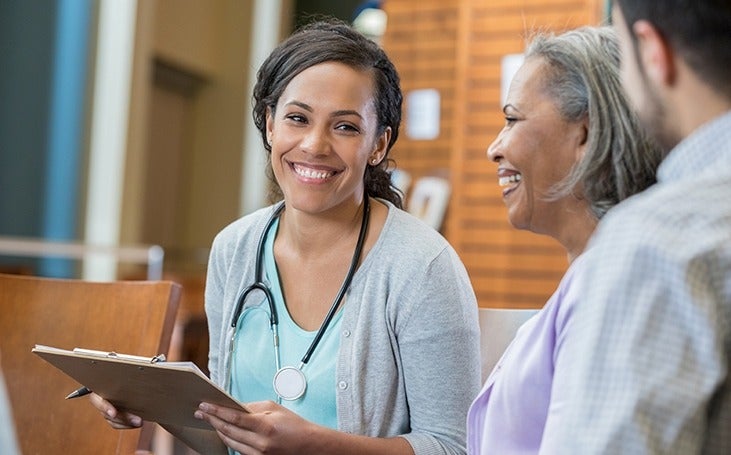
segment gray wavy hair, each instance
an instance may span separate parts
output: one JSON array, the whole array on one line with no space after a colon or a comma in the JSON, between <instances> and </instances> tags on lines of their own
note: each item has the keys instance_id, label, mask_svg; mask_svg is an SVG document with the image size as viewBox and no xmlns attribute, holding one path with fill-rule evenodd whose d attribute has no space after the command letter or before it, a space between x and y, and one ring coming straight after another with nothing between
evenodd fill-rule
<instances>
[{"instance_id":1,"label":"gray wavy hair","mask_svg":"<svg viewBox=\"0 0 731 455\"><path fill-rule=\"evenodd\" d=\"M614 30L607 26L586 26L559 34L541 33L534 35L526 51L526 58L543 58L548 66L544 88L555 101L557 108L565 120L573 122L588 118L588 127L586 149L584 156L572 169L567 177L557 184L550 193L550 198L559 198L571 195L588 200L592 213L599 219L616 204L656 183L655 172L662 158L661 151L642 130L622 88L619 73L619 46Z\"/></svg>"}]
</instances>

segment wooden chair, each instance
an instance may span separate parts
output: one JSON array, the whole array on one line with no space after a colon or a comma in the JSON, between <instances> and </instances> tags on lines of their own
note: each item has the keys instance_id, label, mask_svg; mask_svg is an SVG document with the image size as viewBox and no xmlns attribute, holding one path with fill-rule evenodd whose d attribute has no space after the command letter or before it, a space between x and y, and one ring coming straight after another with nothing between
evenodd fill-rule
<instances>
[{"instance_id":1,"label":"wooden chair","mask_svg":"<svg viewBox=\"0 0 731 455\"><path fill-rule=\"evenodd\" d=\"M0 351L2 355L2 367L14 417L16 430L22 453L26 455L57 453L90 454L132 454L138 449L149 449L154 424L148 424L141 430L118 431L111 428L85 398L65 401L66 394L80 387L77 383L32 353L33 345L39 344L68 349L77 347L148 356L168 351L181 290L180 285L167 281L136 281L94 282L9 275L0 275Z\"/></svg>"}]
</instances>

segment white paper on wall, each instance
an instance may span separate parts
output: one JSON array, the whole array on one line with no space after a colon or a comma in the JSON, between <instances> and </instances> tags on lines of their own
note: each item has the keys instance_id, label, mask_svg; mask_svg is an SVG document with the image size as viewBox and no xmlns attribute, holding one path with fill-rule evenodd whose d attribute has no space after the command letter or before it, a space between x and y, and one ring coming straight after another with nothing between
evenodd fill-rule
<instances>
[{"instance_id":1,"label":"white paper on wall","mask_svg":"<svg viewBox=\"0 0 731 455\"><path fill-rule=\"evenodd\" d=\"M501 109L505 103L510 84L515 74L524 61L524 54L508 54L504 56L501 61Z\"/></svg>"},{"instance_id":2,"label":"white paper on wall","mask_svg":"<svg viewBox=\"0 0 731 455\"><path fill-rule=\"evenodd\" d=\"M409 138L415 140L431 140L435 139L439 136L440 122L440 95L437 89L420 89L411 91L407 94L406 101L407 118L406 119L406 133Z\"/></svg>"}]
</instances>

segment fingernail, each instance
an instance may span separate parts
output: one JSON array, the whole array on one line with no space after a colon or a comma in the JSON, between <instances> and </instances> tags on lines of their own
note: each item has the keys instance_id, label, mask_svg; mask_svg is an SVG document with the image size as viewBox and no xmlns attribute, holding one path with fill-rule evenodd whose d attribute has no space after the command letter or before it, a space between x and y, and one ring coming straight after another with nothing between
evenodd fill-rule
<instances>
[{"instance_id":1,"label":"fingernail","mask_svg":"<svg viewBox=\"0 0 731 455\"><path fill-rule=\"evenodd\" d=\"M140 417L136 416L131 418L131 422L133 426L138 427L140 426L142 422Z\"/></svg>"},{"instance_id":2,"label":"fingernail","mask_svg":"<svg viewBox=\"0 0 731 455\"><path fill-rule=\"evenodd\" d=\"M115 417L115 413L113 409L108 409L106 412L106 413L109 417L113 418Z\"/></svg>"},{"instance_id":3,"label":"fingernail","mask_svg":"<svg viewBox=\"0 0 731 455\"><path fill-rule=\"evenodd\" d=\"M211 406L209 404L205 403L200 403L199 408L201 410L205 412L207 412L211 410Z\"/></svg>"},{"instance_id":4,"label":"fingernail","mask_svg":"<svg viewBox=\"0 0 731 455\"><path fill-rule=\"evenodd\" d=\"M199 411L195 411L194 413L194 417L198 419L203 419L203 413Z\"/></svg>"}]
</instances>

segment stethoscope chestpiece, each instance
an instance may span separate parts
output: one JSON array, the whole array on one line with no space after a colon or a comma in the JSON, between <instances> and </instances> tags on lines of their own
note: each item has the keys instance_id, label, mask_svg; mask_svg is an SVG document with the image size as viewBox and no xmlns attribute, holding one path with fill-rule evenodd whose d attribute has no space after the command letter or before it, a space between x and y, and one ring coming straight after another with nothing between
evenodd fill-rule
<instances>
[{"instance_id":1,"label":"stethoscope chestpiece","mask_svg":"<svg viewBox=\"0 0 731 455\"><path fill-rule=\"evenodd\" d=\"M298 368L291 366L286 366L277 371L273 379L273 387L276 393L281 399L291 401L297 400L304 395L307 385L306 379L303 372Z\"/></svg>"}]
</instances>

